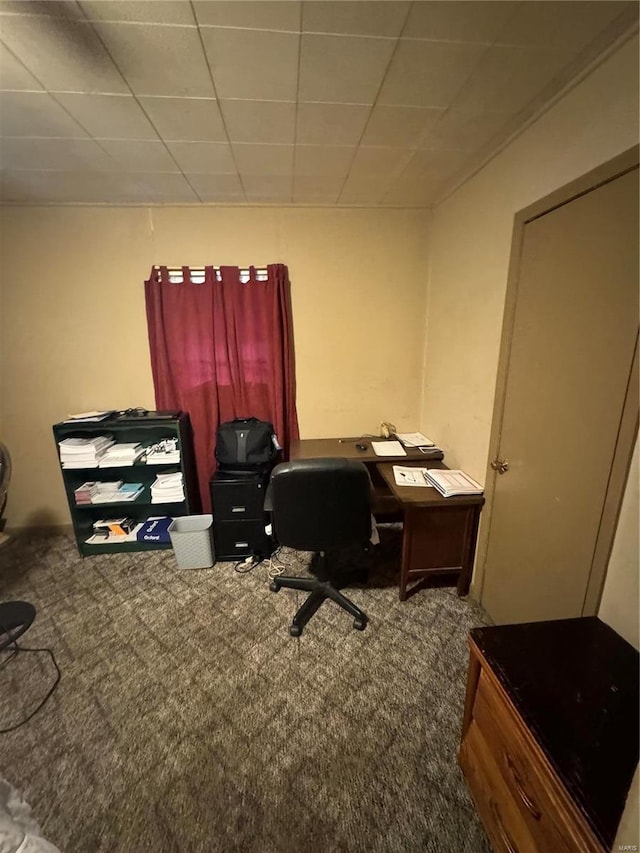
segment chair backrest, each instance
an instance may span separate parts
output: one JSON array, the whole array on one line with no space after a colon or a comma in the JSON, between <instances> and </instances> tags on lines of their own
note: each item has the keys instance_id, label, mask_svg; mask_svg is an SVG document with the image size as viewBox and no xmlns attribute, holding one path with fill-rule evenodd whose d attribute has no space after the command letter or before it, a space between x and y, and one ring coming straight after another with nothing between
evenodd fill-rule
<instances>
[{"instance_id":1,"label":"chair backrest","mask_svg":"<svg viewBox=\"0 0 640 853\"><path fill-rule=\"evenodd\" d=\"M278 543L298 550L323 551L359 543L366 545L371 533L371 500L372 486L368 471L362 462L336 458L323 458L292 461L279 464L273 469L269 490L273 514L272 521Z\"/></svg>"}]
</instances>

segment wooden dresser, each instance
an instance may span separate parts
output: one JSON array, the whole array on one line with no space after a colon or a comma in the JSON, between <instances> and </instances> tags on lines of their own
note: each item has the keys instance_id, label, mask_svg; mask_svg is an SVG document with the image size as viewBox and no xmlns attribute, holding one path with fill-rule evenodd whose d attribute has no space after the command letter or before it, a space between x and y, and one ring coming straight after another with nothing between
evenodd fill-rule
<instances>
[{"instance_id":1,"label":"wooden dresser","mask_svg":"<svg viewBox=\"0 0 640 853\"><path fill-rule=\"evenodd\" d=\"M494 850L509 853L591 853L611 850L638 758L638 652L596 617L583 618L473 629L470 636L471 653L459 762Z\"/></svg>"}]
</instances>

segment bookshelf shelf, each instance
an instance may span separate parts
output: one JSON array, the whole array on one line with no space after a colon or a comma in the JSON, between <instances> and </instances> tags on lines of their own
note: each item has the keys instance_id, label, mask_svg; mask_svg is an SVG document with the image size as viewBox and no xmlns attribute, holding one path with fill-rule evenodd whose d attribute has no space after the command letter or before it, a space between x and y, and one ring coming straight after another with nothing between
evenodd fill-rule
<instances>
[{"instance_id":1,"label":"bookshelf shelf","mask_svg":"<svg viewBox=\"0 0 640 853\"><path fill-rule=\"evenodd\" d=\"M111 435L117 443L140 443L147 446L165 439L177 439L181 461L164 464L147 464L140 460L128 465L101 467L63 468L61 463L61 471L78 550L82 556L162 549L171 547L169 543L129 541L119 542L89 543L85 541L93 534L93 523L101 519L125 516L141 522L152 516L164 516L178 517L196 513L200 510L191 426L187 413L149 412L145 415L135 416L114 415L100 422L57 423L52 427L59 459L59 442L68 438L89 438L101 435ZM76 505L74 491L86 481L118 481L142 483L144 488L141 494L133 501L118 501ZM166 472L182 472L185 499L181 502L151 503L151 486L158 474Z\"/></svg>"}]
</instances>

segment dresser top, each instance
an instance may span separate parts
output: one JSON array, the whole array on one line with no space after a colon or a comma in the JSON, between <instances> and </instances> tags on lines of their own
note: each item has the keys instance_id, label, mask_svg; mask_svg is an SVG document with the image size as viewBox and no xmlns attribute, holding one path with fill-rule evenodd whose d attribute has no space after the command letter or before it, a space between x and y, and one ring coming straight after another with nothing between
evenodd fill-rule
<instances>
[{"instance_id":1,"label":"dresser top","mask_svg":"<svg viewBox=\"0 0 640 853\"><path fill-rule=\"evenodd\" d=\"M638 758L639 674L639 653L614 631L596 617L571 619L472 629L471 639L495 674L562 781L602 841L610 847L613 843Z\"/></svg>"}]
</instances>

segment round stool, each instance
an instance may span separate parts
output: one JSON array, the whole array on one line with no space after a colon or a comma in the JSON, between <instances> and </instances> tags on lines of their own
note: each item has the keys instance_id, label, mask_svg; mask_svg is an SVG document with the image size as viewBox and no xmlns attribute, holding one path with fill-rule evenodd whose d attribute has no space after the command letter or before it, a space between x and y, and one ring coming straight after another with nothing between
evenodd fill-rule
<instances>
[{"instance_id":1,"label":"round stool","mask_svg":"<svg viewBox=\"0 0 640 853\"><path fill-rule=\"evenodd\" d=\"M35 619L36 613L35 607L30 603L23 601L14 601L10 602L0 603L0 652L8 646L15 642L19 637L27 631Z\"/></svg>"},{"instance_id":2,"label":"round stool","mask_svg":"<svg viewBox=\"0 0 640 853\"><path fill-rule=\"evenodd\" d=\"M60 680L60 671L52 650L47 648L28 648L17 644L17 640L28 630L35 620L36 608L30 603L23 601L0 602L0 652L8 650L8 655L0 664L0 670L20 653L32 652L36 653L45 652L50 656L56 673L54 682L44 697L30 713L19 722L5 728L0 728L0 734L13 731L28 722L44 705L53 693Z\"/></svg>"}]
</instances>

